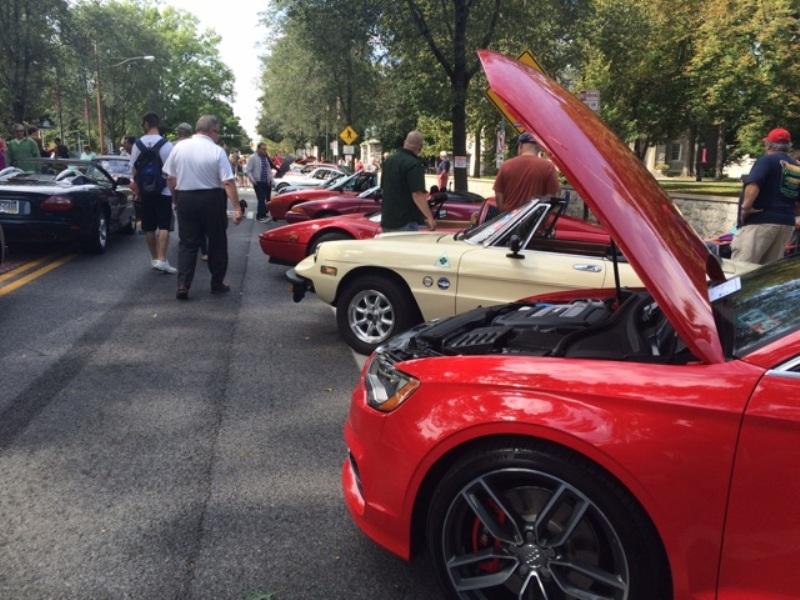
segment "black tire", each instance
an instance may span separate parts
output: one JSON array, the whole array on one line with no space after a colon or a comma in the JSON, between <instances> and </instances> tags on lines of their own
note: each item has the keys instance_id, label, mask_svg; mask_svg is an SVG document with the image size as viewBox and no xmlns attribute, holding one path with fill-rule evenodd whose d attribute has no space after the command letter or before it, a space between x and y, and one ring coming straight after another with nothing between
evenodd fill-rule
<instances>
[{"instance_id":1,"label":"black tire","mask_svg":"<svg viewBox=\"0 0 800 600\"><path fill-rule=\"evenodd\" d=\"M479 447L464 456L445 472L433 493L427 515L427 546L440 582L448 598L462 600L519 598L523 585L544 586L549 600L562 600L575 597L596 597L631 600L666 600L673 597L668 568L662 546L651 523L634 499L607 474L591 463L563 449L533 442L529 445L506 442ZM597 573L592 576L570 565L589 567ZM580 595L563 591L568 585L585 593ZM468 577L475 589L462 584ZM548 515L540 524L536 521L540 514ZM453 564L452 557L459 557L459 564ZM479 552L492 553L488 558Z\"/></svg>"},{"instance_id":2,"label":"black tire","mask_svg":"<svg viewBox=\"0 0 800 600\"><path fill-rule=\"evenodd\" d=\"M369 354L394 335L403 331L420 321L417 308L408 292L401 284L387 276L376 274L369 274L362 276L358 276L346 284L337 301L337 323L340 333L350 347L362 354ZM359 312L359 307L363 311L365 332L363 336L357 335L358 326L351 327L351 314ZM374 310L367 309L364 302L373 299L378 300ZM375 335L369 336L371 320Z\"/></svg>"},{"instance_id":3,"label":"black tire","mask_svg":"<svg viewBox=\"0 0 800 600\"><path fill-rule=\"evenodd\" d=\"M314 254L317 248L321 243L329 241L346 240L350 240L354 239L351 235L341 232L328 232L320 235L312 241L309 245L306 257Z\"/></svg>"},{"instance_id":4,"label":"black tire","mask_svg":"<svg viewBox=\"0 0 800 600\"><path fill-rule=\"evenodd\" d=\"M108 213L102 209L97 213L93 227L89 235L81 241L81 245L84 252L95 254L101 254L105 252L108 246L109 234Z\"/></svg>"}]
</instances>

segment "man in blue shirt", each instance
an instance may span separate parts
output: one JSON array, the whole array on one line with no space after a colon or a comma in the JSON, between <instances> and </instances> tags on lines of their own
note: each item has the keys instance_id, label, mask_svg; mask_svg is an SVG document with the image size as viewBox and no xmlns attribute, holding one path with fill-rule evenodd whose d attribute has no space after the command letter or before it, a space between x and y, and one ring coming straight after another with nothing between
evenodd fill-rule
<instances>
[{"instance_id":1,"label":"man in blue shirt","mask_svg":"<svg viewBox=\"0 0 800 600\"><path fill-rule=\"evenodd\" d=\"M247 175L253 185L257 200L257 211L256 218L259 223L268 223L267 204L270 200L272 179L272 164L267 153L266 144L262 142L257 145L256 152L248 160L245 169Z\"/></svg>"},{"instance_id":2,"label":"man in blue shirt","mask_svg":"<svg viewBox=\"0 0 800 600\"><path fill-rule=\"evenodd\" d=\"M766 153L757 160L745 181L739 217L739 229L731 247L733 259L762 264L773 262L783 256L785 244L790 238L795 227L800 225L800 199L796 189L786 183L792 178L789 165L798 165L788 154L791 147L791 135L786 129L775 128L764 139Z\"/></svg>"}]
</instances>

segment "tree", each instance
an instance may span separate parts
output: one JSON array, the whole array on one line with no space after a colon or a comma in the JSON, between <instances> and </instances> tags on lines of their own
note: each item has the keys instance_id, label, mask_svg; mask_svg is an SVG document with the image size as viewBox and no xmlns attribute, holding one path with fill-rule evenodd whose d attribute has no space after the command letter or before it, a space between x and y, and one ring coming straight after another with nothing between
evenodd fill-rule
<instances>
[{"instance_id":1,"label":"tree","mask_svg":"<svg viewBox=\"0 0 800 600\"><path fill-rule=\"evenodd\" d=\"M599 89L602 98L601 111L602 117L621 138L634 142L637 154L642 158L648 146L669 140L686 126L685 107L688 102L688 84L683 71L690 56L686 28L688 15L685 9L687 2L655 0L647 3L636 0L595 0L591 11L585 21L581 37L584 54L583 68L577 79L577 87L585 89Z\"/></svg>"},{"instance_id":2,"label":"tree","mask_svg":"<svg viewBox=\"0 0 800 600\"><path fill-rule=\"evenodd\" d=\"M475 53L477 49L488 47L493 38L500 13L501 0L454 0L449 3L430 0L406 0L406 6L417 33L424 39L433 59L444 72L445 77L449 81L452 128L452 149L455 156L466 156L466 117L467 95L470 81L480 67ZM389 37L395 50L406 56L415 52L416 35L411 34L402 19L392 18L391 16L385 21L391 24L393 31ZM465 168L454 168L454 189L467 190L467 173Z\"/></svg>"},{"instance_id":3,"label":"tree","mask_svg":"<svg viewBox=\"0 0 800 600\"><path fill-rule=\"evenodd\" d=\"M12 120L19 122L37 120L49 103L48 86L52 79L52 72L58 52L59 36L62 21L65 17L67 6L66 0L3 0L0 4L0 46L2 53L0 64L0 119L7 124Z\"/></svg>"}]
</instances>

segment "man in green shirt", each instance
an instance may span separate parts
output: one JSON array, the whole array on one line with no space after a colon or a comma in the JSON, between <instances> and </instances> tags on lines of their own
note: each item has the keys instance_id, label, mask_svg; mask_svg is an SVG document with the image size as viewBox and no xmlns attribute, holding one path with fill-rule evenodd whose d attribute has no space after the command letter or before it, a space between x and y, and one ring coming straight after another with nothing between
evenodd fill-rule
<instances>
[{"instance_id":1,"label":"man in green shirt","mask_svg":"<svg viewBox=\"0 0 800 600\"><path fill-rule=\"evenodd\" d=\"M27 163L27 159L40 157L39 148L35 141L26 135L26 131L23 125L17 123L14 128L15 139L8 141L8 156L10 165L23 169L30 168Z\"/></svg>"},{"instance_id":2,"label":"man in green shirt","mask_svg":"<svg viewBox=\"0 0 800 600\"><path fill-rule=\"evenodd\" d=\"M424 168L418 157L423 145L423 135L417 131L411 131L405 139L403 148L391 155L383 164L381 179L382 197L382 208L381 227L384 232L395 231L417 231L421 223L426 222L430 230L435 229L436 224L428 203L428 195L425 189Z\"/></svg>"}]
</instances>

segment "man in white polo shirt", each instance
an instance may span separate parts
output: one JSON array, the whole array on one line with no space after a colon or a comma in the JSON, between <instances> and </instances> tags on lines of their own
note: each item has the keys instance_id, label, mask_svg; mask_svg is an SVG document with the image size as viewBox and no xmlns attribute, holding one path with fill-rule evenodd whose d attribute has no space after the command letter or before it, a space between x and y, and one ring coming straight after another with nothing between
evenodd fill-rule
<instances>
[{"instance_id":1,"label":"man in white polo shirt","mask_svg":"<svg viewBox=\"0 0 800 600\"><path fill-rule=\"evenodd\" d=\"M227 224L226 199L232 204L234 224L241 223L242 215L233 172L225 152L217 143L220 133L220 122L214 115L204 115L197 122L195 135L175 146L162 170L167 174L169 187L175 190L179 225L179 240L178 273L176 299L187 300L196 265L198 251L203 235L208 237L208 266L211 273L211 292L216 294L230 292L230 288L224 281L228 260L226 228Z\"/></svg>"}]
</instances>

